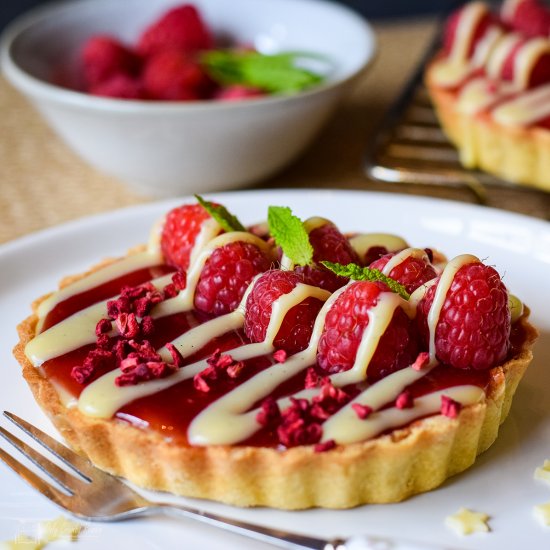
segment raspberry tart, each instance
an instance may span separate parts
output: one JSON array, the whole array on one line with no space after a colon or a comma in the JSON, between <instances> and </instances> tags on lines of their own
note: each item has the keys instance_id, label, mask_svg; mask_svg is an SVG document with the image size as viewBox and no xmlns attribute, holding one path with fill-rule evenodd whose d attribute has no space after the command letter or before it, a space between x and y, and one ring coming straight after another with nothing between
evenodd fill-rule
<instances>
[{"instance_id":1,"label":"raspberry tart","mask_svg":"<svg viewBox=\"0 0 550 550\"><path fill-rule=\"evenodd\" d=\"M200 201L173 209L153 230L149 245L132 250L126 257L101 263L86 273L64 279L59 290L34 302L33 314L19 325L20 341L14 351L34 396L69 444L99 467L144 487L244 506L266 506L289 509L316 507L345 508L367 503L395 502L439 486L445 479L468 468L496 439L499 426L508 414L514 392L531 359L536 330L528 323L528 309L509 293L496 270L467 253L447 261L441 253L409 246L401 237L381 234L344 236L330 220L317 217L302 222L285 207L268 207L268 223L247 229L221 205Z\"/></svg>"},{"instance_id":2,"label":"raspberry tart","mask_svg":"<svg viewBox=\"0 0 550 550\"><path fill-rule=\"evenodd\" d=\"M495 13L483 2L467 3L452 15L446 24L442 49L427 67L425 81L443 129L459 150L462 164L469 168L480 168L512 182L550 189L550 8L536 0L506 0L499 13Z\"/></svg>"}]
</instances>

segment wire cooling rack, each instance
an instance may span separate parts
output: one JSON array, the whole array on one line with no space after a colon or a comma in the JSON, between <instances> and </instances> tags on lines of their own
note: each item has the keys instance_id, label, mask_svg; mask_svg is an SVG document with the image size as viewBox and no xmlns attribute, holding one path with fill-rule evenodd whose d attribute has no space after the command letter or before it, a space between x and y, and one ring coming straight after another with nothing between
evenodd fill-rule
<instances>
[{"instance_id":1,"label":"wire cooling rack","mask_svg":"<svg viewBox=\"0 0 550 550\"><path fill-rule=\"evenodd\" d=\"M400 95L382 120L380 126L371 139L367 149L366 172L371 179L385 183L414 184L466 188L471 192L479 203L487 204L488 191L492 188L515 189L522 192L546 197L545 202L550 195L542 191L511 183L489 174L464 168L460 162L457 150L442 131L423 81L423 76L426 65L440 47L441 37L439 31L427 49L418 67Z\"/></svg>"}]
</instances>

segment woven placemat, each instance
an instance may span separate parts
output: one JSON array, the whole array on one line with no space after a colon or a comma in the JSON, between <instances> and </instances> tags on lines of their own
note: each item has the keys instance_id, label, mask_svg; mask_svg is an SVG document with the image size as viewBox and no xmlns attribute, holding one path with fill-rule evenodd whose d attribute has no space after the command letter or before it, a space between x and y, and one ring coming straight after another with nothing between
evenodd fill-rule
<instances>
[{"instance_id":1,"label":"woven placemat","mask_svg":"<svg viewBox=\"0 0 550 550\"><path fill-rule=\"evenodd\" d=\"M0 106L2 114L0 122L0 241L6 241L30 232L82 216L137 203L146 200L130 192L119 182L99 173L77 157L54 133L23 97L4 80L0 79Z\"/></svg>"}]
</instances>

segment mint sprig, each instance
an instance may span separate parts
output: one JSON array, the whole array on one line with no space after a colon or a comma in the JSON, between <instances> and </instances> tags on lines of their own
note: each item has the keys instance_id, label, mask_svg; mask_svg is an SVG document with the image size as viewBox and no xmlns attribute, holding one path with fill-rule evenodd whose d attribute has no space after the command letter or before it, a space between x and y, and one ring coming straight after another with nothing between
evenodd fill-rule
<instances>
[{"instance_id":1,"label":"mint sprig","mask_svg":"<svg viewBox=\"0 0 550 550\"><path fill-rule=\"evenodd\" d=\"M199 195L194 195L197 200L205 209L219 224L226 232L239 231L246 231L246 228L241 223L236 216L232 214L222 205L218 205L205 200Z\"/></svg>"},{"instance_id":2,"label":"mint sprig","mask_svg":"<svg viewBox=\"0 0 550 550\"><path fill-rule=\"evenodd\" d=\"M308 234L301 220L297 216L293 215L291 209L287 207L273 206L268 207L268 220L269 230L277 245L281 247L285 255L296 265L304 266L312 263L313 259L313 248L310 243Z\"/></svg>"},{"instance_id":3,"label":"mint sprig","mask_svg":"<svg viewBox=\"0 0 550 550\"><path fill-rule=\"evenodd\" d=\"M201 60L207 72L212 79L223 85L241 85L253 87L272 93L291 93L305 89L321 82L325 77L300 65L300 62L309 61L327 61L324 57L316 54L300 52L288 52L272 55L266 55L255 51L241 50L210 50L201 55Z\"/></svg>"},{"instance_id":4,"label":"mint sprig","mask_svg":"<svg viewBox=\"0 0 550 550\"><path fill-rule=\"evenodd\" d=\"M411 297L403 285L395 280L385 275L380 271L378 269L358 266L357 264L352 263L344 265L327 261L321 261L320 263L337 275L359 281L368 281L375 282L379 281L385 283L391 290L407 300Z\"/></svg>"}]
</instances>

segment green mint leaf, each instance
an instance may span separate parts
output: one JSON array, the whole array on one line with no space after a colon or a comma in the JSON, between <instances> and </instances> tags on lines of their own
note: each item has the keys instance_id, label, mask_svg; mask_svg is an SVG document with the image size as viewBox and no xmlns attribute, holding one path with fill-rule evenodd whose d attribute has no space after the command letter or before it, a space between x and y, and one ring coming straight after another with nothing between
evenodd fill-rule
<instances>
[{"instance_id":1,"label":"green mint leaf","mask_svg":"<svg viewBox=\"0 0 550 550\"><path fill-rule=\"evenodd\" d=\"M327 261L319 262L337 275L359 281L370 281L374 282L379 281L384 283L394 292L398 294L405 299L408 300L410 297L404 286L395 280L385 275L377 269L359 266L353 263L344 265Z\"/></svg>"},{"instance_id":2,"label":"green mint leaf","mask_svg":"<svg viewBox=\"0 0 550 550\"><path fill-rule=\"evenodd\" d=\"M246 229L240 222L237 217L232 214L222 205L217 205L205 200L199 195L195 195L195 197L198 201L205 209L219 224L226 232L239 231L246 231Z\"/></svg>"},{"instance_id":3,"label":"green mint leaf","mask_svg":"<svg viewBox=\"0 0 550 550\"><path fill-rule=\"evenodd\" d=\"M201 58L203 64L210 77L222 85L242 85L257 88L270 93L292 93L308 88L323 81L323 76L299 64L309 61L322 62L326 64L327 60L322 56L309 53L297 52L289 52L272 55L266 55L255 51L237 50L213 50L204 53Z\"/></svg>"},{"instance_id":4,"label":"green mint leaf","mask_svg":"<svg viewBox=\"0 0 550 550\"><path fill-rule=\"evenodd\" d=\"M277 243L282 249L285 255L296 265L304 266L312 263L313 255L313 249L310 243L308 234L302 222L297 216L293 215L291 209L287 207L271 206L268 209L268 222L270 233Z\"/></svg>"}]
</instances>

